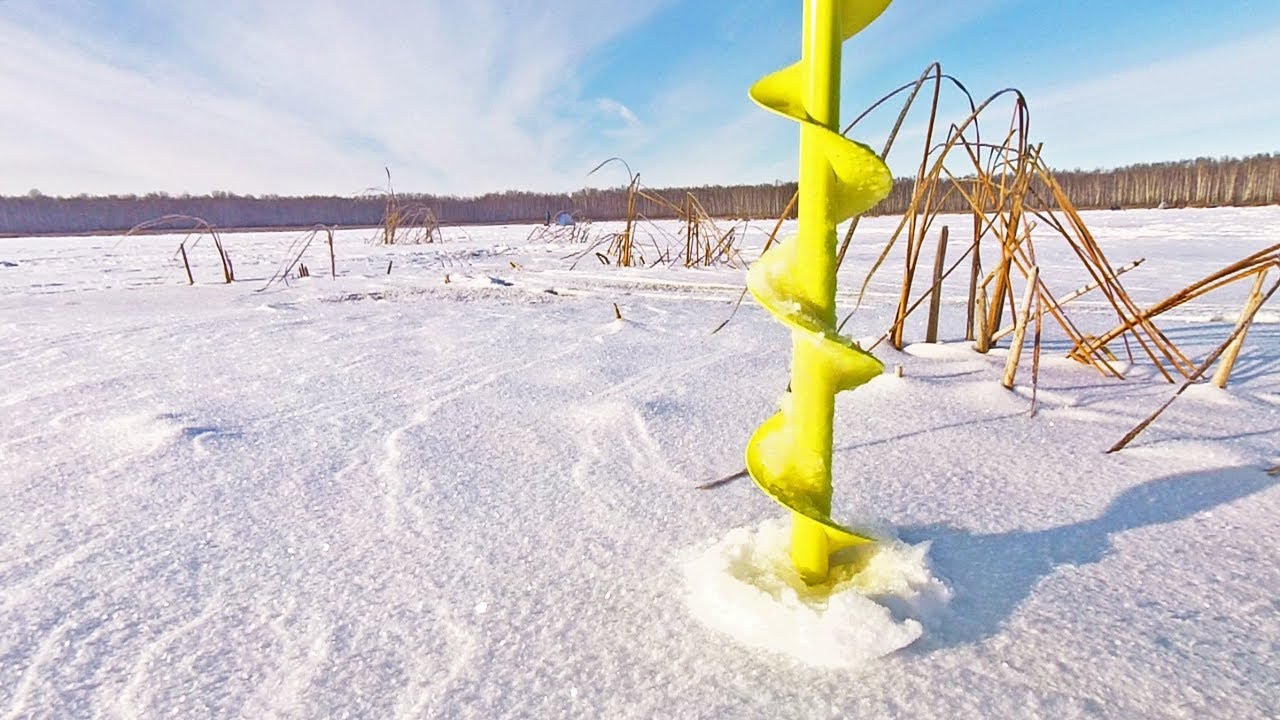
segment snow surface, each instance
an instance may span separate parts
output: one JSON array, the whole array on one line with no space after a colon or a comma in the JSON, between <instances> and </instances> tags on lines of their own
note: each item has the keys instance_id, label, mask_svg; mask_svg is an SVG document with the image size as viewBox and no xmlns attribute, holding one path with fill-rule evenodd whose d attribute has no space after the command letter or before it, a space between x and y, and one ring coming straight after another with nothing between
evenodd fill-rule
<instances>
[{"instance_id":1,"label":"snow surface","mask_svg":"<svg viewBox=\"0 0 1280 720\"><path fill-rule=\"evenodd\" d=\"M0 239L0 716L27 717L1053 717L1280 717L1280 480L1262 472L1280 459L1280 307L1263 309L1227 390L1193 387L1124 452L1102 452L1174 392L1140 355L1122 383L1064 359L1064 338L1048 328L1035 417L1026 367L1013 393L997 385L1005 350L979 355L962 343L965 279L947 282L942 344L876 350L892 372L838 398L834 518L898 538L827 601L786 580L782 512L746 479L703 492L693 486L738 471L749 433L771 413L787 381L789 332L750 302L715 336L744 285L742 269L617 269L567 258L584 247L527 240L531 228L450 228L442 245L383 247L366 243L370 232L339 232L337 280L319 243L306 254L313 276L259 291L285 260L295 233L224 236L241 281L226 287L207 242L190 252L198 285L186 286L173 237ZM1280 238L1280 208L1084 213L1114 265L1147 257L1123 282L1142 305ZM1228 334L1248 287L1223 289L1160 320L1170 338L1201 359ZM900 272L894 265L877 277L845 332L867 341L888 328ZM896 219L866 219L841 280L844 311ZM1037 248L1044 280L1061 295L1087 281L1069 253L1045 238ZM1081 330L1098 335L1115 323L1102 298L1090 294L1070 306ZM768 224L752 224L743 253L756 258ZM920 318L906 336L924 337Z\"/></svg>"}]
</instances>

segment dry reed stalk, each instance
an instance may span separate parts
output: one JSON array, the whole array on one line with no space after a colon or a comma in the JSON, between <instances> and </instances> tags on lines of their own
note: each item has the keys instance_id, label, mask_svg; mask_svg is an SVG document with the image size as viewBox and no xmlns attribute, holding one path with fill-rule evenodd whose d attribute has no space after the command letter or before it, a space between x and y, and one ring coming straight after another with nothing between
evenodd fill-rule
<instances>
[{"instance_id":1,"label":"dry reed stalk","mask_svg":"<svg viewBox=\"0 0 1280 720\"><path fill-rule=\"evenodd\" d=\"M736 224L722 234L710 216L695 198L695 208L700 215L701 222L706 224L700 232L706 243L707 253L704 259L704 265L709 266L717 262L722 262L734 267L745 267L741 254L737 246L738 241L746 236L748 226L747 221L743 221L741 233ZM719 237L713 247L710 242L709 237Z\"/></svg>"},{"instance_id":2,"label":"dry reed stalk","mask_svg":"<svg viewBox=\"0 0 1280 720\"><path fill-rule=\"evenodd\" d=\"M1015 113L1023 114L1027 113L1025 101L1017 89L1006 89L992 95L975 107L967 118L959 124L951 126L950 134L943 144L928 151L938 153L931 169L922 177L918 177L906 211L885 247L872 265L861 287L858 298L859 306L871 280L890 254L897 241L909 224L918 228L914 218L916 213L928 211L927 205L936 191L929 189L938 184L941 176L946 172L945 163L950 152L957 146L981 146L981 143L971 143L963 134L972 124L976 131L979 115L997 99L1009 93L1016 95ZM947 193L964 191L961 187L953 183ZM916 254L915 249L908 246L907 253L909 259ZM924 225L926 229L938 210L934 210ZM894 327L902 327L901 317L896 317ZM980 165L975 169L981 177L984 172ZM904 270L904 286L910 273ZM1010 148L1004 146L1002 152L1011 152ZM1026 122L1019 122L1017 126L1026 127ZM904 308L900 297L899 309ZM1019 148L1026 143L1019 141Z\"/></svg>"},{"instance_id":3,"label":"dry reed stalk","mask_svg":"<svg viewBox=\"0 0 1280 720\"><path fill-rule=\"evenodd\" d=\"M845 128L846 133L875 108L899 92L911 91L882 154L887 155L898 129L923 88L931 82L933 92L925 147L905 213L864 279L858 295L859 306L875 274L881 268L899 240L905 240L905 258L896 316L885 337L901 348L906 319L926 299L937 300L936 279L931 290L912 303L912 287L924 240L943 202L955 192L964 198L972 213L974 241L964 254L971 257L970 300L967 304L966 336L988 351L1007 305L1017 327L1012 275L1015 268L1025 277L1036 264L1030 243L1033 218L1047 219L1047 226L1061 235L1123 320L1137 311L1113 270L1064 191L1041 160L1041 145L1031 146L1028 134L1030 115L1024 95L1010 87L975 105L967 90L933 64L915 81L880 99ZM1080 332L1042 281L1031 283L1036 308L1037 368L1044 313L1051 315L1073 343L1073 356L1105 374L1123 377L1106 358L1105 348L1090 347L1091 339ZM942 76L948 78L964 91L970 103L970 115L951 127L945 141L932 145ZM1191 364L1152 323L1139 324L1133 335L1166 378L1165 362L1184 368ZM998 142L982 143L979 120L993 102L1007 94L1015 98L1005 136ZM1000 257L986 281L978 283L982 273L981 244L988 234L1000 242ZM960 179L946 164L963 155L973 170ZM837 254L842 263L858 223L855 217ZM975 310L981 303L984 314L981 334ZM774 242L782 217L765 247ZM1036 182L1048 189L1042 197ZM1066 218L1056 217L1054 207ZM793 195L788 212L797 200Z\"/></svg>"},{"instance_id":4,"label":"dry reed stalk","mask_svg":"<svg viewBox=\"0 0 1280 720\"><path fill-rule=\"evenodd\" d=\"M1099 283L1093 282L1085 285L1051 303L1054 308L1060 308L1099 287ZM1144 262L1146 258L1140 258L1116 270L1115 275L1120 276L1138 267ZM993 342L997 342L1007 336L1014 331L1016 325L1007 325L992 335Z\"/></svg>"},{"instance_id":5,"label":"dry reed stalk","mask_svg":"<svg viewBox=\"0 0 1280 720\"><path fill-rule=\"evenodd\" d=\"M1026 331L1030 320L1031 307L1037 296L1037 287L1039 279L1039 266L1032 266L1027 282L1022 304L1018 312L1018 318L1001 383L1006 389L1013 390L1014 383L1024 344Z\"/></svg>"},{"instance_id":6,"label":"dry reed stalk","mask_svg":"<svg viewBox=\"0 0 1280 720\"><path fill-rule=\"evenodd\" d=\"M287 281L293 271L300 263L305 254L319 233L323 230L327 233L332 274L334 270L333 239L333 227L321 225L316 225L293 240L286 252L286 261L279 266L263 287L257 291L262 292L278 281ZM298 277L310 277L309 269L306 275L299 273Z\"/></svg>"},{"instance_id":7,"label":"dry reed stalk","mask_svg":"<svg viewBox=\"0 0 1280 720\"><path fill-rule=\"evenodd\" d=\"M1217 360L1245 329L1252 320L1253 314L1249 314L1248 318L1241 318L1245 322L1238 323L1235 329L1231 334L1190 376L1171 398L1167 401L1151 415L1141 422L1107 451L1108 455L1124 448L1163 413L1186 389L1196 382L1213 363ZM1265 304L1280 287L1280 281L1277 281L1253 309L1254 313Z\"/></svg>"},{"instance_id":8,"label":"dry reed stalk","mask_svg":"<svg viewBox=\"0 0 1280 720\"><path fill-rule=\"evenodd\" d=\"M998 174L998 207L1009 207L1001 222L1004 232L999 234L1001 258L996 267L995 281L988 310L986 328L993 329L999 327L1008 294L1010 309L1013 313L1012 286L1010 275L1014 254L1020 241L1019 226L1025 192L1017 192L1025 187L1026 169L1025 152L1018 153L1012 181L1008 172L1010 163L1008 152L998 155L1004 161ZM1011 122L1010 134L1006 136L1003 147L1008 148L1016 130L1014 126L1023 113L1016 113Z\"/></svg>"},{"instance_id":9,"label":"dry reed stalk","mask_svg":"<svg viewBox=\"0 0 1280 720\"><path fill-rule=\"evenodd\" d=\"M391 273L393 263L393 259L389 259L388 262L385 275L390 275Z\"/></svg>"},{"instance_id":10,"label":"dry reed stalk","mask_svg":"<svg viewBox=\"0 0 1280 720\"><path fill-rule=\"evenodd\" d=\"M1036 307L1034 315L1035 325L1032 347L1032 367L1030 416L1035 417L1037 410L1039 372L1042 344L1044 296L1049 293L1039 281L1039 265L1036 259L1035 247L1030 235L1030 227L1028 227L1026 242L1026 251L1035 273L1035 282L1028 281L1028 285L1037 289L1031 293ZM1037 145L1036 151L1037 159L1041 148ZM1030 312L1030 302L1027 302L1027 312Z\"/></svg>"},{"instance_id":11,"label":"dry reed stalk","mask_svg":"<svg viewBox=\"0 0 1280 720\"><path fill-rule=\"evenodd\" d=\"M970 341L975 340L975 298L977 287L982 271L980 257L980 245L981 237L980 228L982 224L981 217L975 213L974 218L974 237L972 247L972 253L965 332L965 340Z\"/></svg>"},{"instance_id":12,"label":"dry reed stalk","mask_svg":"<svg viewBox=\"0 0 1280 720\"><path fill-rule=\"evenodd\" d=\"M739 236L736 225L723 232L693 194L687 193L682 205L676 205L659 196L652 195L641 190L638 195L675 213L685 226L683 259L685 268L700 266L709 267L721 262L738 268L741 257L735 245ZM654 227L661 231L661 226Z\"/></svg>"},{"instance_id":13,"label":"dry reed stalk","mask_svg":"<svg viewBox=\"0 0 1280 720\"><path fill-rule=\"evenodd\" d=\"M737 480L742 479L748 476L748 472L745 468L732 474L694 486L695 489L702 490L707 490L712 489L726 485Z\"/></svg>"},{"instance_id":14,"label":"dry reed stalk","mask_svg":"<svg viewBox=\"0 0 1280 720\"><path fill-rule=\"evenodd\" d=\"M637 196L674 208L678 207L665 200L642 191L639 184L640 178L639 173L633 173L625 161L617 157L611 157L598 165L589 172L588 177L610 163L618 162L625 168L628 177L627 198L627 206L623 231L607 236L601 240L609 244L603 256L619 267L630 267L644 264L643 256L635 249L635 228L637 216ZM664 252L655 244L655 248L661 262ZM595 251L595 246L585 251L583 255ZM596 252L597 257L602 257L601 253Z\"/></svg>"},{"instance_id":15,"label":"dry reed stalk","mask_svg":"<svg viewBox=\"0 0 1280 720\"><path fill-rule=\"evenodd\" d=\"M929 157L933 142L941 91L941 76L937 75L934 82L934 90L924 140L924 146L917 175L917 190L923 187L925 191L914 195L913 202L918 198L922 203L917 207L909 208L905 216L908 220L906 258L897 314L890 342L895 349L903 348L903 336L913 280L931 217L929 209L936 194L938 182L921 183L929 173ZM926 221L917 223L918 218Z\"/></svg>"},{"instance_id":16,"label":"dry reed stalk","mask_svg":"<svg viewBox=\"0 0 1280 720\"><path fill-rule=\"evenodd\" d=\"M194 285L194 280L184 244L180 244L179 250L189 285L190 286Z\"/></svg>"},{"instance_id":17,"label":"dry reed stalk","mask_svg":"<svg viewBox=\"0 0 1280 720\"><path fill-rule=\"evenodd\" d=\"M922 304L933 297L934 287L931 287L911 304L907 309L907 318ZM943 272L940 281L945 281L967 258L973 248L968 248L950 267ZM869 350L873 350L886 340L890 338L897 326L895 324L881 336L870 346ZM852 317L853 313L849 312L841 321L837 327L837 331L842 331L844 326Z\"/></svg>"},{"instance_id":18,"label":"dry reed stalk","mask_svg":"<svg viewBox=\"0 0 1280 720\"><path fill-rule=\"evenodd\" d=\"M1237 323L1234 340L1227 348L1212 379L1212 384L1221 389L1225 389L1234 366L1247 335L1250 324L1262 302L1262 289L1269 270L1264 269L1257 274L1241 315Z\"/></svg>"},{"instance_id":19,"label":"dry reed stalk","mask_svg":"<svg viewBox=\"0 0 1280 720\"><path fill-rule=\"evenodd\" d=\"M770 248L775 241L785 221L795 209L799 198L799 193L795 192L777 220L761 251L761 255ZM713 329L710 334L716 334L731 322L748 294L748 289L744 287L736 301L728 317Z\"/></svg>"},{"instance_id":20,"label":"dry reed stalk","mask_svg":"<svg viewBox=\"0 0 1280 720\"><path fill-rule=\"evenodd\" d=\"M974 122L975 133L980 141L981 136L976 119L979 110L967 88L954 77L943 72L939 62L930 63L915 82L905 84L881 97L846 125L842 132L846 136L864 119L880 106L904 91L911 90L902 106L880 153L881 158L887 158L918 94L928 80L936 77L935 88L935 97L932 104L934 109L930 121L931 128L936 120L936 111L941 80L945 79L951 82L967 99ZM859 223L860 217L855 217L851 221L838 251L836 265L837 269L841 268L846 254ZM795 203L798 198L798 194L793 197L789 207ZM782 216L787 217L787 211Z\"/></svg>"},{"instance_id":21,"label":"dry reed stalk","mask_svg":"<svg viewBox=\"0 0 1280 720\"><path fill-rule=\"evenodd\" d=\"M691 262L700 240L698 232L699 224L694 220L693 197L691 193L686 193L684 204L684 211L686 227L686 240L685 249L686 267Z\"/></svg>"},{"instance_id":22,"label":"dry reed stalk","mask_svg":"<svg viewBox=\"0 0 1280 720\"><path fill-rule=\"evenodd\" d=\"M372 241L384 245L407 244L426 244L443 241L440 224L433 210L425 204L419 203L403 204L394 188L389 168L383 167L387 177L386 189L370 188L368 192L386 197L383 217L379 227L379 234Z\"/></svg>"},{"instance_id":23,"label":"dry reed stalk","mask_svg":"<svg viewBox=\"0 0 1280 720\"><path fill-rule=\"evenodd\" d=\"M1235 263L1230 264L1191 284L1148 309L1134 314L1131 318L1124 320L1121 324L1079 349L1083 351L1095 350L1109 343L1141 323L1148 323L1157 316L1216 289L1252 275L1265 266L1280 262L1280 244L1276 244L1255 253Z\"/></svg>"},{"instance_id":24,"label":"dry reed stalk","mask_svg":"<svg viewBox=\"0 0 1280 720\"><path fill-rule=\"evenodd\" d=\"M1034 417L1037 410L1039 373L1042 350L1043 310L1043 303L1041 294L1036 296L1037 309L1035 316L1035 334L1033 344L1032 383L1032 393L1030 415Z\"/></svg>"},{"instance_id":25,"label":"dry reed stalk","mask_svg":"<svg viewBox=\"0 0 1280 720\"><path fill-rule=\"evenodd\" d=\"M975 182L979 189L986 187L990 193L994 193L994 185L987 170L983 168L976 149L977 145L953 134L948 140L942 157L938 159L929 174L928 181L933 184L937 184L944 173L951 182L947 195L953 192L960 194L970 205L973 210L979 236L1003 220L1008 225L1008 221L1003 214L1004 200L999 202L993 215L988 221L986 218L986 208L974 200L973 196L964 190L964 183L960 182L943 164L945 152L957 145L963 147L970 160L974 163L978 179ZM900 301L898 313L888 335L900 340L905 319L930 295L927 294L904 308ZM880 255L863 284L862 293L865 293L866 288L875 272L883 263L896 240L910 223L905 215L885 249ZM1004 145L992 146L993 151L1007 155L1012 152L1009 145L1014 140L1012 135L1006 138ZM917 257L921 246L918 242L913 248L909 239L908 265L912 264L912 256ZM918 182L914 198L924 198L926 203L933 193L922 193ZM976 256L976 246L967 249L962 259L972 253ZM1025 112L1025 106L1019 102L1018 109L1019 116ZM1024 147L1025 143L1019 138L1018 148ZM1018 157L1026 157L1026 153L1019 150ZM1017 127L1024 127L1026 122L1018 122ZM847 316L841 326L850 318ZM935 211L928 222L936 215ZM989 99L982 107L990 103ZM968 121L977 121L971 117ZM955 265L946 274L955 269Z\"/></svg>"},{"instance_id":26,"label":"dry reed stalk","mask_svg":"<svg viewBox=\"0 0 1280 720\"><path fill-rule=\"evenodd\" d=\"M1077 330L1068 317L1056 306L1057 304L1042 282L1041 292L1048 311L1058 323L1073 342L1075 347L1079 347L1087 342L1087 338ZM1089 270L1087 255L1076 246L1076 242L1071 233L1053 215L1051 210L1038 210L1032 210L1036 216L1046 220L1047 224L1059 234L1078 254ZM1104 352L1082 353L1076 359L1090 364L1103 373L1121 377L1118 371L1111 365L1105 361ZM1019 245L1015 249L1014 262L1025 275L1029 266L1033 264L1026 255L1026 251ZM1032 196L1038 196L1033 187L1027 188ZM1038 167L1043 171L1043 165L1037 160ZM1091 274L1097 277L1097 272L1090 269ZM1063 202L1069 205L1069 200L1063 198ZM1124 293L1122 287L1115 292ZM962 192L974 204L972 198ZM995 216L1000 217L999 208Z\"/></svg>"},{"instance_id":27,"label":"dry reed stalk","mask_svg":"<svg viewBox=\"0 0 1280 720\"><path fill-rule=\"evenodd\" d=\"M556 225L546 226L540 225L533 228L525 239L525 243L529 244L536 241L575 244L590 242L591 227L589 222L575 218L573 224L562 226ZM464 229L460 225L457 229L465 233Z\"/></svg>"},{"instance_id":28,"label":"dry reed stalk","mask_svg":"<svg viewBox=\"0 0 1280 720\"><path fill-rule=\"evenodd\" d=\"M1064 191L1047 169L1041 166L1038 173L1062 212L1067 218L1077 240L1069 244L1080 259L1120 318L1137 317L1140 311L1116 278L1113 269ZM1184 374L1191 363L1156 326L1145 318L1129 326L1131 333L1164 377L1172 383L1172 378L1158 355L1162 355ZM1091 344L1086 342L1073 351L1072 356L1079 358L1082 353L1097 355L1106 342ZM1056 216L1039 215L1043 218L1047 218L1065 234L1071 237Z\"/></svg>"},{"instance_id":29,"label":"dry reed stalk","mask_svg":"<svg viewBox=\"0 0 1280 720\"><path fill-rule=\"evenodd\" d=\"M936 247L933 278L933 284L930 290L931 295L926 334L926 343L937 343L938 328L942 297L941 288L944 277L945 258L949 233L949 227L944 225L941 230Z\"/></svg>"},{"instance_id":30,"label":"dry reed stalk","mask_svg":"<svg viewBox=\"0 0 1280 720\"><path fill-rule=\"evenodd\" d=\"M975 318L975 349L978 353L985 354L990 351L990 336L986 328L987 318L986 310L987 306L985 284L980 284L976 289L974 314Z\"/></svg>"},{"instance_id":31,"label":"dry reed stalk","mask_svg":"<svg viewBox=\"0 0 1280 720\"><path fill-rule=\"evenodd\" d=\"M393 245L396 241L396 234L399 224L400 215L397 198L392 181L389 167L384 167L387 177L386 205L384 211L382 228L383 232L383 245Z\"/></svg>"},{"instance_id":32,"label":"dry reed stalk","mask_svg":"<svg viewBox=\"0 0 1280 720\"><path fill-rule=\"evenodd\" d=\"M331 279L336 279L336 259L334 247L334 231L332 227L327 227L325 228L327 235L327 243L329 252L331 272Z\"/></svg>"},{"instance_id":33,"label":"dry reed stalk","mask_svg":"<svg viewBox=\"0 0 1280 720\"><path fill-rule=\"evenodd\" d=\"M619 252L619 265L626 267L633 266L634 229L636 210L636 192L639 180L639 174L635 174L628 189L626 224L621 239L621 244Z\"/></svg>"},{"instance_id":34,"label":"dry reed stalk","mask_svg":"<svg viewBox=\"0 0 1280 720\"><path fill-rule=\"evenodd\" d=\"M1078 343L1084 342L1084 338L1067 316L1057 309L1053 296L1041 281L1040 286L1043 302L1048 304L1050 313L1073 342ZM986 192L995 193L995 188L983 174L978 177L976 194L969 194L959 185L961 195L969 202L975 213L975 222L979 217L979 205L976 199L978 193L987 188ZM1014 265L1025 275L1029 267L1034 263L1028 251L1029 246L1029 232L1024 228L1024 234L1027 239L1026 247L1020 241L1014 252ZM1091 364L1101 372L1119 377L1115 369L1095 357L1085 356L1083 360ZM971 274L971 304L976 307L977 303L972 300L977 295L978 277L981 273L979 268ZM1002 211L997 208L990 222L985 223L987 228L980 231L979 238L1002 219ZM995 277L1000 268L996 268L980 284L985 288ZM1073 242L1066 230L1062 229L1061 234L1068 243ZM984 342L988 349L993 341L989 335ZM989 305L984 296L984 308ZM978 340L976 331L973 340ZM972 252L975 248L970 248L967 252Z\"/></svg>"},{"instance_id":35,"label":"dry reed stalk","mask_svg":"<svg viewBox=\"0 0 1280 720\"><path fill-rule=\"evenodd\" d=\"M186 250L187 242L194 236L196 240L190 244L194 248L204 236L209 236L212 240L219 257L225 283L234 281L234 268L222 244L216 228L209 222L197 216L178 214L168 214L136 225L125 232L124 237L129 237L139 233L180 222L190 224L192 229L187 230L176 255L182 258L189 284L194 286L194 280Z\"/></svg>"}]
</instances>

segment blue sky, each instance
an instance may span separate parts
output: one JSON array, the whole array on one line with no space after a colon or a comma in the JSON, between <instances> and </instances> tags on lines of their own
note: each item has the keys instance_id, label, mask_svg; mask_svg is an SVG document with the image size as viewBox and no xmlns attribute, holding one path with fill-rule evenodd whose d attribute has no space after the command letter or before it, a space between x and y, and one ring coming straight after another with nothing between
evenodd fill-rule
<instances>
[{"instance_id":1,"label":"blue sky","mask_svg":"<svg viewBox=\"0 0 1280 720\"><path fill-rule=\"evenodd\" d=\"M563 190L623 182L615 167L588 178L590 168L610 156L623 156L648 186L752 183L795 179L796 127L753 106L745 95L753 79L798 58L801 0L716 1L703 0L367 0L359 3L310 0L0 0L0 194L21 194L34 187L51 194L124 192L357 193L380 183L388 165L400 190L464 195L509 189ZM1032 135L1054 168L1092 168L1173 159L1280 151L1280 1L1111 0L896 0L874 25L845 45L842 118L847 119L936 59L980 98L1007 86L1022 89L1032 108ZM911 174L922 135L923 115L911 116L890 163L897 175ZM875 114L854 136L878 148L897 109ZM951 119L961 110L954 95L942 108ZM1006 123L1007 109L992 116Z\"/></svg>"}]
</instances>

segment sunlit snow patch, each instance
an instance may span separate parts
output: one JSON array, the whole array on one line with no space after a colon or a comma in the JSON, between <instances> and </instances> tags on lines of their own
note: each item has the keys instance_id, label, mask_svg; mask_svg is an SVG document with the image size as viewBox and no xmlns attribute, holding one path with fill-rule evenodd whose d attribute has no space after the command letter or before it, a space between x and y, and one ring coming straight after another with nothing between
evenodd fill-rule
<instances>
[{"instance_id":1,"label":"sunlit snow patch","mask_svg":"<svg viewBox=\"0 0 1280 720\"><path fill-rule=\"evenodd\" d=\"M736 528L713 546L686 559L683 569L688 589L688 602L693 613L703 624L728 635L744 645L785 654L807 665L832 668L856 667L910 645L922 636L925 626L944 609L951 595L945 584L931 574L927 559L928 543L913 546L892 539L878 544L865 564L833 567L831 582L812 589L803 582L789 558L790 524L784 519L770 519L755 528Z\"/></svg>"}]
</instances>

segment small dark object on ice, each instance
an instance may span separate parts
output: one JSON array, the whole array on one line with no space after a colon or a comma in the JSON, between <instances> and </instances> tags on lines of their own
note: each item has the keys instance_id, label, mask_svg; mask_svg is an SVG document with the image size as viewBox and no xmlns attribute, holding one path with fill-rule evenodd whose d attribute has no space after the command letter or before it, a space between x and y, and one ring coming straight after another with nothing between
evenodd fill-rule
<instances>
[{"instance_id":1,"label":"small dark object on ice","mask_svg":"<svg viewBox=\"0 0 1280 720\"><path fill-rule=\"evenodd\" d=\"M719 479L697 485L694 489L704 490L713 489L725 485L742 478L747 477L748 472L745 468L737 472Z\"/></svg>"},{"instance_id":2,"label":"small dark object on ice","mask_svg":"<svg viewBox=\"0 0 1280 720\"><path fill-rule=\"evenodd\" d=\"M1280 465L1277 465L1267 470L1267 475L1274 477L1280 476Z\"/></svg>"}]
</instances>

